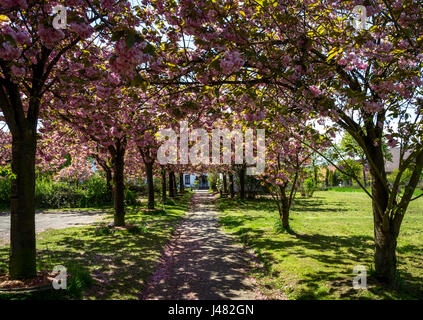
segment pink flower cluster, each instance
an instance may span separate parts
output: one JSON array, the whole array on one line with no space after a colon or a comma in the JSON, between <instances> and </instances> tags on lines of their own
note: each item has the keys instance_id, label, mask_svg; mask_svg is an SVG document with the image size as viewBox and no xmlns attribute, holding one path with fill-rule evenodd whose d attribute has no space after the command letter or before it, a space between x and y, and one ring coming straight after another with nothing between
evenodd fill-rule
<instances>
[{"instance_id":1,"label":"pink flower cluster","mask_svg":"<svg viewBox=\"0 0 423 320\"><path fill-rule=\"evenodd\" d=\"M115 2L115 0L101 0L101 6L108 10L112 10L113 8L113 6Z\"/></svg>"},{"instance_id":2,"label":"pink flower cluster","mask_svg":"<svg viewBox=\"0 0 423 320\"><path fill-rule=\"evenodd\" d=\"M15 60L19 58L21 52L20 49L14 46L8 42L3 42L1 46L0 54L0 58L4 60Z\"/></svg>"},{"instance_id":3,"label":"pink flower cluster","mask_svg":"<svg viewBox=\"0 0 423 320\"><path fill-rule=\"evenodd\" d=\"M383 108L383 104L379 102L369 102L365 104L365 110L371 113L375 113L381 111Z\"/></svg>"},{"instance_id":4,"label":"pink flower cluster","mask_svg":"<svg viewBox=\"0 0 423 320\"><path fill-rule=\"evenodd\" d=\"M31 41L27 32L25 31L16 31L9 26L10 25L5 25L0 29L1 31L1 33L5 34L13 38L15 42L16 42L19 44L25 44L29 45L31 42Z\"/></svg>"},{"instance_id":5,"label":"pink flower cluster","mask_svg":"<svg viewBox=\"0 0 423 320\"><path fill-rule=\"evenodd\" d=\"M14 7L18 7L22 9L27 9L28 7L27 1L25 0L1 0L0 3L0 7L4 8L5 9L9 9Z\"/></svg>"},{"instance_id":6,"label":"pink flower cluster","mask_svg":"<svg viewBox=\"0 0 423 320\"><path fill-rule=\"evenodd\" d=\"M231 74L231 73L239 71L246 61L242 58L240 53L236 51L233 52L226 52L224 57L222 61L221 59L220 66L221 68L223 73L227 75Z\"/></svg>"},{"instance_id":7,"label":"pink flower cluster","mask_svg":"<svg viewBox=\"0 0 423 320\"><path fill-rule=\"evenodd\" d=\"M38 32L38 34L40 37L41 41L47 48L52 49L58 41L62 40L65 36L65 34L60 30L56 30L52 28L45 27L44 25L40 24Z\"/></svg>"},{"instance_id":8,"label":"pink flower cluster","mask_svg":"<svg viewBox=\"0 0 423 320\"><path fill-rule=\"evenodd\" d=\"M94 31L93 27L86 23L81 23L71 22L69 26L69 29L73 32L77 33L81 39L85 39L91 36L91 35Z\"/></svg>"},{"instance_id":9,"label":"pink flower cluster","mask_svg":"<svg viewBox=\"0 0 423 320\"><path fill-rule=\"evenodd\" d=\"M313 96L316 97L320 95L321 95L321 91L317 86L313 85L309 87L309 89Z\"/></svg>"},{"instance_id":10,"label":"pink flower cluster","mask_svg":"<svg viewBox=\"0 0 423 320\"><path fill-rule=\"evenodd\" d=\"M147 44L146 42L139 43L135 44L132 48L128 49L125 40L121 39L115 43L115 49L116 59L112 62L111 67L112 71L124 77L133 78L136 73L135 68L139 65L151 61L152 57L148 54L144 54L143 50Z\"/></svg>"}]
</instances>

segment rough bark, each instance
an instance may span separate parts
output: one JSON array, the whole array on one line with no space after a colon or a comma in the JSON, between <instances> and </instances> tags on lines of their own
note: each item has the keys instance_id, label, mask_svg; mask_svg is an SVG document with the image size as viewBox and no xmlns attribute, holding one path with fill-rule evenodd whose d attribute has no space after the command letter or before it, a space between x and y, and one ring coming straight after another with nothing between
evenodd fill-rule
<instances>
[{"instance_id":1,"label":"rough bark","mask_svg":"<svg viewBox=\"0 0 423 320\"><path fill-rule=\"evenodd\" d=\"M287 198L286 190L286 186L279 185L280 193L280 197L281 203L280 210L279 212L283 228L287 230L290 228L289 223L290 202L290 201L288 197Z\"/></svg>"},{"instance_id":2,"label":"rough bark","mask_svg":"<svg viewBox=\"0 0 423 320\"><path fill-rule=\"evenodd\" d=\"M374 253L376 277L383 282L390 283L394 280L396 269L396 238L392 231L392 226L389 221L387 215L381 214L380 211L385 212L388 201L388 193L381 186L377 178L373 176L372 190L372 194L374 198L372 202L374 222L375 251Z\"/></svg>"},{"instance_id":3,"label":"rough bark","mask_svg":"<svg viewBox=\"0 0 423 320\"><path fill-rule=\"evenodd\" d=\"M228 193L227 184L226 174L223 174L223 193L226 194Z\"/></svg>"},{"instance_id":4,"label":"rough bark","mask_svg":"<svg viewBox=\"0 0 423 320\"><path fill-rule=\"evenodd\" d=\"M175 197L175 193L173 177L173 172L170 171L169 174L169 197Z\"/></svg>"},{"instance_id":5,"label":"rough bark","mask_svg":"<svg viewBox=\"0 0 423 320\"><path fill-rule=\"evenodd\" d=\"M175 197L177 193L178 188L177 190L177 185L176 176L174 172L172 172L172 178L174 189Z\"/></svg>"},{"instance_id":6,"label":"rough bark","mask_svg":"<svg viewBox=\"0 0 423 320\"><path fill-rule=\"evenodd\" d=\"M179 178L180 192L183 193L184 193L184 177L183 173L181 173L179 174Z\"/></svg>"},{"instance_id":7,"label":"rough bark","mask_svg":"<svg viewBox=\"0 0 423 320\"><path fill-rule=\"evenodd\" d=\"M148 209L154 209L155 207L154 190L153 171L153 163L151 162L147 162L145 163L146 171L147 182L148 202Z\"/></svg>"},{"instance_id":8,"label":"rough bark","mask_svg":"<svg viewBox=\"0 0 423 320\"><path fill-rule=\"evenodd\" d=\"M106 179L107 195L107 201L110 202L111 202L113 198L113 194L112 177L112 172L109 168L108 170L105 170L106 175Z\"/></svg>"},{"instance_id":9,"label":"rough bark","mask_svg":"<svg viewBox=\"0 0 423 320\"><path fill-rule=\"evenodd\" d=\"M239 172L239 176L240 192L240 198L241 200L245 200L245 171L246 171L245 167L242 167Z\"/></svg>"},{"instance_id":10,"label":"rough bark","mask_svg":"<svg viewBox=\"0 0 423 320\"><path fill-rule=\"evenodd\" d=\"M383 162L383 156L381 148L379 152L373 152L371 160L375 165L371 167L370 172L372 176L372 191L373 201L372 199L374 222L375 250L374 256L375 262L375 272L376 276L380 281L391 285L395 284L397 263L396 252L397 240L404 215L411 200L416 187L420 178L423 166L423 151L416 156L415 166L409 182L405 189L400 201L397 203L392 199L382 180L386 177L383 165L378 173L375 169Z\"/></svg>"},{"instance_id":11,"label":"rough bark","mask_svg":"<svg viewBox=\"0 0 423 320\"><path fill-rule=\"evenodd\" d=\"M124 161L125 149L121 141L116 142L116 147L113 153L113 163L114 173L113 177L114 185L114 226L125 226L125 222L124 189L125 189L124 182Z\"/></svg>"},{"instance_id":12,"label":"rough bark","mask_svg":"<svg viewBox=\"0 0 423 320\"><path fill-rule=\"evenodd\" d=\"M231 173L229 173L229 185L230 197L233 198L234 198L235 194L234 185L234 181L233 174Z\"/></svg>"},{"instance_id":13,"label":"rough bark","mask_svg":"<svg viewBox=\"0 0 423 320\"><path fill-rule=\"evenodd\" d=\"M289 197L287 196L286 191L286 186L280 185L279 186L279 200L277 203L279 214L279 219L280 217L282 223L282 227L286 230L289 230L289 212L291 205L291 201Z\"/></svg>"},{"instance_id":14,"label":"rough bark","mask_svg":"<svg viewBox=\"0 0 423 320\"><path fill-rule=\"evenodd\" d=\"M11 221L10 244L9 277L14 280L26 279L36 277L36 251L35 228L35 211L34 207L35 203L35 163L36 141L36 129L27 128L22 130L20 134L14 133L12 139L12 170L16 178L12 180L11 197Z\"/></svg>"}]
</instances>

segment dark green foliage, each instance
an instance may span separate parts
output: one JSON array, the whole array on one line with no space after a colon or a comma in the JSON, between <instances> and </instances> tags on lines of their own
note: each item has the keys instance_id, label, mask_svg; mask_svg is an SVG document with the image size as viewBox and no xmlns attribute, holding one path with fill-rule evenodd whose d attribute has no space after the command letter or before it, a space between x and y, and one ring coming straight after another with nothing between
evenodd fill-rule
<instances>
[{"instance_id":1,"label":"dark green foliage","mask_svg":"<svg viewBox=\"0 0 423 320\"><path fill-rule=\"evenodd\" d=\"M84 290L89 289L93 283L91 276L88 270L78 265L74 264L67 265L68 278L66 291L70 298L80 299Z\"/></svg>"},{"instance_id":2,"label":"dark green foliage","mask_svg":"<svg viewBox=\"0 0 423 320\"><path fill-rule=\"evenodd\" d=\"M10 201L11 185L11 180L4 177L0 177L0 208L8 206Z\"/></svg>"},{"instance_id":3,"label":"dark green foliage","mask_svg":"<svg viewBox=\"0 0 423 320\"><path fill-rule=\"evenodd\" d=\"M100 175L94 175L85 181L78 184L74 183L53 181L50 177L41 176L37 178L35 192L35 203L37 208L49 208L53 209L60 208L76 208L99 207L111 205L106 182ZM11 183L10 178L0 176L0 208L8 208L10 204L10 193ZM126 188L125 193L125 199L126 205L135 205L138 194L137 191Z\"/></svg>"},{"instance_id":4,"label":"dark green foliage","mask_svg":"<svg viewBox=\"0 0 423 320\"><path fill-rule=\"evenodd\" d=\"M316 188L314 180L312 178L308 178L304 180L304 186L307 198L308 197L312 197L314 192Z\"/></svg>"},{"instance_id":5,"label":"dark green foliage","mask_svg":"<svg viewBox=\"0 0 423 320\"><path fill-rule=\"evenodd\" d=\"M136 200L138 195L136 191L126 188L125 191L125 205L134 205L138 202Z\"/></svg>"},{"instance_id":6,"label":"dark green foliage","mask_svg":"<svg viewBox=\"0 0 423 320\"><path fill-rule=\"evenodd\" d=\"M171 199L167 199L165 202L165 205L175 205L175 201Z\"/></svg>"}]
</instances>

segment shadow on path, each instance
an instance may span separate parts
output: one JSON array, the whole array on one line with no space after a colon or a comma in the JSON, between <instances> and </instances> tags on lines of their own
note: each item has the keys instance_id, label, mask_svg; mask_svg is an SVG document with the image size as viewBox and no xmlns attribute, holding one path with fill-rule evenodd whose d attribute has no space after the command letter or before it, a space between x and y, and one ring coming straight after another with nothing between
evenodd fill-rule
<instances>
[{"instance_id":1,"label":"shadow on path","mask_svg":"<svg viewBox=\"0 0 423 320\"><path fill-rule=\"evenodd\" d=\"M255 258L240 246L233 244L233 238L219 229L217 212L215 208L213 195L205 192L198 192L193 196L190 212L177 227L172 238L164 250L160 263L156 271L149 280L144 293L144 299L198 299L202 300L217 299L254 299L255 295L253 283L248 277L248 272Z\"/></svg>"}]
</instances>

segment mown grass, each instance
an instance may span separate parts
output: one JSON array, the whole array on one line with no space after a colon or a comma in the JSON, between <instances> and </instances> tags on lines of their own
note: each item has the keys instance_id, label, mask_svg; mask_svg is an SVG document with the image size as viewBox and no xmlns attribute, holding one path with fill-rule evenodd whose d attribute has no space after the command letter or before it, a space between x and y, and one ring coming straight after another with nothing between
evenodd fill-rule
<instances>
[{"instance_id":1,"label":"mown grass","mask_svg":"<svg viewBox=\"0 0 423 320\"><path fill-rule=\"evenodd\" d=\"M423 299L423 198L411 203L408 211L405 216L398 241L397 255L398 259L398 286L394 289L389 289L379 284L372 278L374 245L373 238L373 222L370 199L362 192L348 192L322 191L315 193L314 198L298 198L292 210L290 224L293 232L281 232L276 207L272 199L260 199L243 202L229 199L219 199L219 206L222 211L220 221L225 230L236 235L240 241L255 250L264 267L253 271L253 275L258 281L262 293L266 298L275 299L283 298L292 299ZM369 276L367 290L354 290L351 282L355 276L352 269L357 265L365 265Z\"/></svg>"},{"instance_id":2,"label":"mown grass","mask_svg":"<svg viewBox=\"0 0 423 320\"><path fill-rule=\"evenodd\" d=\"M126 219L127 224L134 224L136 228L117 230L107 228L107 223L113 221L112 210L108 211L104 221L90 226L76 227L59 230L48 230L37 235L37 270L52 270L55 265L62 265L68 268L70 274L77 275L76 279L71 279L71 287L66 294L57 293L53 298L114 299L137 299L141 298L145 282L150 274L154 271L160 257L161 252L171 235L173 229L179 219L187 212L191 196L190 191L174 199L172 204L163 205L159 204L156 211L145 210L145 206L133 206L127 208ZM9 248L0 246L0 273L7 273ZM14 298L21 299L22 295L13 297L3 295L3 298ZM25 298L38 298L33 295L29 295Z\"/></svg>"}]
</instances>

